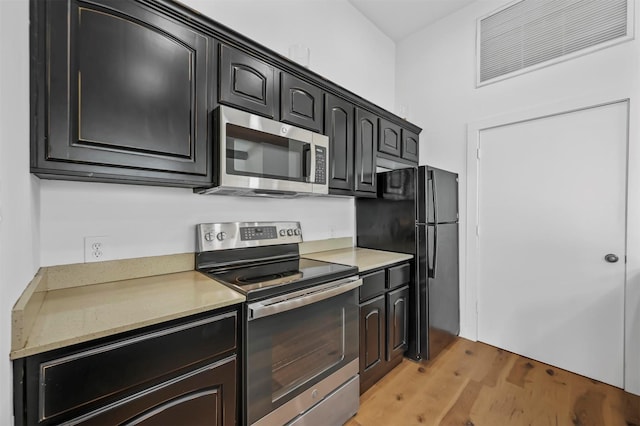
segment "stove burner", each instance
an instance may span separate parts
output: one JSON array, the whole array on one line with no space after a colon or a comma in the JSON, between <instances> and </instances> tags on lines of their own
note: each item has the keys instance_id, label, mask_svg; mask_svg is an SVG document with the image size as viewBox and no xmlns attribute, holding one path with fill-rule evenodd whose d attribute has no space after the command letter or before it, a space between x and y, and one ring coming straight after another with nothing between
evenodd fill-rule
<instances>
[{"instance_id":1,"label":"stove burner","mask_svg":"<svg viewBox=\"0 0 640 426\"><path fill-rule=\"evenodd\" d=\"M357 268L349 266L306 259L298 257L288 257L282 260L264 261L269 258L262 253L260 257L252 257L245 251L239 253L231 249L226 256L221 252L207 252L198 254L200 261L208 266L205 273L218 281L245 295L248 302L259 300L336 280L357 274ZM238 263L229 267L229 263L222 263L221 260L226 262L239 258L244 261L248 259L254 263L247 262L246 264ZM289 251L279 251L277 246L270 246L269 253L275 254L289 254ZM212 269L211 264L217 262L223 266ZM197 270L203 271L204 267Z\"/></svg>"}]
</instances>

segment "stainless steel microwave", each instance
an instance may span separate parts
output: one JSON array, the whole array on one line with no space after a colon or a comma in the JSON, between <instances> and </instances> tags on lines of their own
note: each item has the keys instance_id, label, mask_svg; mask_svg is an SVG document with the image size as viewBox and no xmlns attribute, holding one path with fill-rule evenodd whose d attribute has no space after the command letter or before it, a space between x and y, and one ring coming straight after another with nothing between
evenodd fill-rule
<instances>
[{"instance_id":1,"label":"stainless steel microwave","mask_svg":"<svg viewBox=\"0 0 640 426\"><path fill-rule=\"evenodd\" d=\"M327 136L221 105L216 112L215 121L214 166L217 177L214 188L196 188L196 192L208 194L245 195L283 197L294 197L304 195L319 195L328 194L328 173L329 141Z\"/></svg>"}]
</instances>

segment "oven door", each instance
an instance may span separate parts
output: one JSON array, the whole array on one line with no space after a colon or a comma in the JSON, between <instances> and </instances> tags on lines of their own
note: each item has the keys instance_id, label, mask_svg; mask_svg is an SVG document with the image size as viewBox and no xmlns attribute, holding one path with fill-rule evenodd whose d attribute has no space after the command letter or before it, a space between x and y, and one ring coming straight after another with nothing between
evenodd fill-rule
<instances>
[{"instance_id":1,"label":"oven door","mask_svg":"<svg viewBox=\"0 0 640 426\"><path fill-rule=\"evenodd\" d=\"M358 323L358 305L357 288L363 281L357 277L349 278L248 305L246 381L247 399L247 424L284 424L315 404L349 379L358 373L359 332Z\"/></svg>"},{"instance_id":2,"label":"oven door","mask_svg":"<svg viewBox=\"0 0 640 426\"><path fill-rule=\"evenodd\" d=\"M264 190L310 193L328 193L326 178L326 170L328 166L328 138L323 135L227 107L221 106L218 113L219 153L220 186Z\"/></svg>"}]
</instances>

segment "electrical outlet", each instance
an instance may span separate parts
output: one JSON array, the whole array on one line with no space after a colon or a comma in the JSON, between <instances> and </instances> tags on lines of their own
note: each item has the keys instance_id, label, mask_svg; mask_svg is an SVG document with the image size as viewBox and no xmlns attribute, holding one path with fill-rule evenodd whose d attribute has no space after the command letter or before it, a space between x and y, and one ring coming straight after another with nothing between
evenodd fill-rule
<instances>
[{"instance_id":1,"label":"electrical outlet","mask_svg":"<svg viewBox=\"0 0 640 426\"><path fill-rule=\"evenodd\" d=\"M85 263L103 261L111 259L110 237L105 236L84 237L84 253L85 251L84 259Z\"/></svg>"}]
</instances>

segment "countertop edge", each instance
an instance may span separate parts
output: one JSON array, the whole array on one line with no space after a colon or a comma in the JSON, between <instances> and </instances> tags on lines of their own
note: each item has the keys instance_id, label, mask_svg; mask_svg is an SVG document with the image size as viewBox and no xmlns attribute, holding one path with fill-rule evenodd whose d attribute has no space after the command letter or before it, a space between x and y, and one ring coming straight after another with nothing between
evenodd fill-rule
<instances>
[{"instance_id":1,"label":"countertop edge","mask_svg":"<svg viewBox=\"0 0 640 426\"><path fill-rule=\"evenodd\" d=\"M21 350L26 346L29 335L45 298L47 283L47 279L46 268L40 268L16 302L11 312L11 353Z\"/></svg>"},{"instance_id":2,"label":"countertop edge","mask_svg":"<svg viewBox=\"0 0 640 426\"><path fill-rule=\"evenodd\" d=\"M10 352L10 360L13 360L70 346L81 343L85 343L105 337L114 336L121 333L132 331L146 327L182 318L239 304L245 302L245 297L238 293L238 297L234 299L228 299L221 303L195 309L167 315L136 323L134 326L128 325L116 327L104 330L90 334L62 340L48 344L29 348L24 348Z\"/></svg>"}]
</instances>

